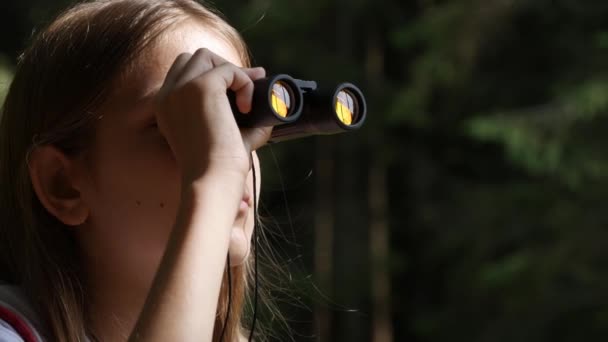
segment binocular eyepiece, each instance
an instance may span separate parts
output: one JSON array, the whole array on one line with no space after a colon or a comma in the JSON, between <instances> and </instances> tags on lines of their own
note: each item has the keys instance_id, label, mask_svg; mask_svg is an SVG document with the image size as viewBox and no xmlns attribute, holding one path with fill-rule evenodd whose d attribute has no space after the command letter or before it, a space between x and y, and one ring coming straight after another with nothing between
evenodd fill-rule
<instances>
[{"instance_id":1,"label":"binocular eyepiece","mask_svg":"<svg viewBox=\"0 0 608 342\"><path fill-rule=\"evenodd\" d=\"M251 112L244 114L237 109L234 92L229 92L229 99L237 124L242 127L257 127L274 126L269 143L273 143L313 135L321 135L334 134L359 129L365 121L367 108L363 93L354 85L350 83L341 83L331 88L319 89L315 81L307 81L296 79L284 74L280 74L254 81L254 91Z\"/></svg>"}]
</instances>

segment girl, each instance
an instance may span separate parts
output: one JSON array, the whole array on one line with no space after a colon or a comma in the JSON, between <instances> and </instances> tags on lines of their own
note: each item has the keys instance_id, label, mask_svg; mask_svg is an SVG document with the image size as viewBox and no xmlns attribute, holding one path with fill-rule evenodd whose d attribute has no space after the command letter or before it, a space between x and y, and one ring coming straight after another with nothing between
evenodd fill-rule
<instances>
[{"instance_id":1,"label":"girl","mask_svg":"<svg viewBox=\"0 0 608 342\"><path fill-rule=\"evenodd\" d=\"M225 92L234 90L240 111L249 112L254 80L266 76L263 68L249 68L248 52L239 34L215 13L191 0L99 0L71 7L35 37L21 57L2 111L0 138L0 278L7 283L0 287L0 340L107 341L236 341L246 339L241 320L255 207L259 186L259 163L254 151L265 144L271 133L271 128L239 129L234 120Z\"/></svg>"}]
</instances>

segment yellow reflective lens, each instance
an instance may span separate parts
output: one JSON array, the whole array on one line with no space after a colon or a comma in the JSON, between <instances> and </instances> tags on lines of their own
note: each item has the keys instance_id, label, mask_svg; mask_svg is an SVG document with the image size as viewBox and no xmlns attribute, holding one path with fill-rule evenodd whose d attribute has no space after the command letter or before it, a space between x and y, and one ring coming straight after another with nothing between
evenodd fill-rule
<instances>
[{"instance_id":1,"label":"yellow reflective lens","mask_svg":"<svg viewBox=\"0 0 608 342\"><path fill-rule=\"evenodd\" d=\"M291 99L292 95L288 87L283 83L279 81L273 84L271 98L271 105L273 109L278 115L282 117L286 117L289 113L291 105Z\"/></svg>"},{"instance_id":2,"label":"yellow reflective lens","mask_svg":"<svg viewBox=\"0 0 608 342\"><path fill-rule=\"evenodd\" d=\"M341 122L347 125L352 124L354 118L357 113L357 106L353 94L346 90L342 90L337 94L336 98L335 111L338 118Z\"/></svg>"}]
</instances>

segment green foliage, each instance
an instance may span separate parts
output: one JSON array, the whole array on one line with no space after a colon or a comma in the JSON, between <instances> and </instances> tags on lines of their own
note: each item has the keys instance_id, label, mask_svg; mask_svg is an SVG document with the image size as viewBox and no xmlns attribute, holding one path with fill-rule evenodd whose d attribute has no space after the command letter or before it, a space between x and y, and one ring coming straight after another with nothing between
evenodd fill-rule
<instances>
[{"instance_id":1,"label":"green foliage","mask_svg":"<svg viewBox=\"0 0 608 342\"><path fill-rule=\"evenodd\" d=\"M554 176L574 188L581 186L585 180L595 181L605 179L608 174L608 156L601 152L607 141L603 134L588 135L598 125L603 125L608 119L608 82L604 80L590 80L583 84L569 89L558 96L554 104L549 104L539 108L480 116L469 121L467 127L468 133L477 139L503 144L510 159L533 174Z\"/></svg>"}]
</instances>

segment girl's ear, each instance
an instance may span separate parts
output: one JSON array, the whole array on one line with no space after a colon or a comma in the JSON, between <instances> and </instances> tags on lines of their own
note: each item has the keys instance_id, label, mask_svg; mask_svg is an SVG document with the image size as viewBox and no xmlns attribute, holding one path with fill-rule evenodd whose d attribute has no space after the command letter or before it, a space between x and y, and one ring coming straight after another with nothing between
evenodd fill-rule
<instances>
[{"instance_id":1,"label":"girl's ear","mask_svg":"<svg viewBox=\"0 0 608 342\"><path fill-rule=\"evenodd\" d=\"M30 153L28 163L30 177L34 191L41 203L47 210L50 213L63 223L70 226L77 226L85 222L89 214L89 209L82 197L79 180L81 178L78 172L77 161L69 159L64 153L55 147L50 145L44 145L36 148Z\"/></svg>"}]
</instances>

